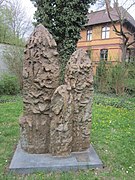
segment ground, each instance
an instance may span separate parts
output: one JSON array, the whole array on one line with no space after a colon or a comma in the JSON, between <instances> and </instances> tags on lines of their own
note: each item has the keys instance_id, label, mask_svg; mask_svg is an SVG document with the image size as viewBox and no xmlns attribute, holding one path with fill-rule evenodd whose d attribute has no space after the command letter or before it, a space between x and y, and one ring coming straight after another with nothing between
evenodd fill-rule
<instances>
[{"instance_id":1,"label":"ground","mask_svg":"<svg viewBox=\"0 0 135 180\"><path fill-rule=\"evenodd\" d=\"M19 95L18 97L4 96L0 97L0 179L3 180L17 179L28 180L78 180L98 180L102 179L107 180L134 180L135 174L135 120L134 122L135 114L135 98L127 97L109 97L104 95L96 94L94 99L93 110L92 126L91 135L91 142L99 156L105 165L103 169L90 170L74 172L62 173L59 172L55 173L37 173L29 175L19 175L13 174L8 171L8 167L10 163L14 151L17 143L19 139L19 129L18 120L23 110L22 99Z\"/></svg>"}]
</instances>

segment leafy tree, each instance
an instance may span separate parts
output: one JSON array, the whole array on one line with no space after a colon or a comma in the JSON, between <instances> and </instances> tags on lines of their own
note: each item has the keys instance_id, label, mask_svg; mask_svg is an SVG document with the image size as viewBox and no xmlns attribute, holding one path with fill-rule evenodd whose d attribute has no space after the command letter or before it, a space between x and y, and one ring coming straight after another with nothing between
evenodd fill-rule
<instances>
[{"instance_id":1,"label":"leafy tree","mask_svg":"<svg viewBox=\"0 0 135 180\"><path fill-rule=\"evenodd\" d=\"M61 59L60 61L63 72L67 61L68 60L70 55L75 51L76 47L76 45L80 37L80 31L84 24L86 23L87 19L86 14L87 16L89 5L94 3L96 1L94 0L31 0L34 4L37 9L36 14L35 12L35 17L37 21L37 24L42 23L45 27L49 29L50 32L54 37L56 41L58 46L58 50L60 54Z\"/></svg>"}]
</instances>

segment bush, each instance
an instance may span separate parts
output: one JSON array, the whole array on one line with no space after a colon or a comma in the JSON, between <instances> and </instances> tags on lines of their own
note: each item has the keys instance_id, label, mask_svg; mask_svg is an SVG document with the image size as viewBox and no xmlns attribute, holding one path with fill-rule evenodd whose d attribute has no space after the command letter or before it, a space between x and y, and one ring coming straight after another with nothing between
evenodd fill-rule
<instances>
[{"instance_id":1,"label":"bush","mask_svg":"<svg viewBox=\"0 0 135 180\"><path fill-rule=\"evenodd\" d=\"M105 62L100 62L98 66L96 71L96 75L94 79L95 90L98 92L103 93L110 94L108 93L113 93L117 95L122 95L125 93L132 95L135 95L135 62L125 63L127 62L118 63L115 65L108 64L104 61Z\"/></svg>"},{"instance_id":2,"label":"bush","mask_svg":"<svg viewBox=\"0 0 135 180\"><path fill-rule=\"evenodd\" d=\"M107 93L108 91L108 69L106 63L106 61L100 61L98 66L96 70L96 76L94 78L94 84L96 91L103 93Z\"/></svg>"},{"instance_id":3,"label":"bush","mask_svg":"<svg viewBox=\"0 0 135 180\"><path fill-rule=\"evenodd\" d=\"M9 95L15 95L19 93L20 92L20 88L18 80L16 76L7 74L6 72L5 74L3 74L0 78L0 95L4 95L2 94Z\"/></svg>"},{"instance_id":4,"label":"bush","mask_svg":"<svg viewBox=\"0 0 135 180\"><path fill-rule=\"evenodd\" d=\"M128 94L133 95L135 96L135 62L131 62L127 64L128 74L128 78L125 82L125 89Z\"/></svg>"},{"instance_id":5,"label":"bush","mask_svg":"<svg viewBox=\"0 0 135 180\"><path fill-rule=\"evenodd\" d=\"M117 65L111 67L110 69L110 73L108 75L108 79L110 91L116 94L116 95L120 95L124 94L125 90L125 83L127 79L128 73L128 69L126 67L125 63L120 63L116 64Z\"/></svg>"}]
</instances>

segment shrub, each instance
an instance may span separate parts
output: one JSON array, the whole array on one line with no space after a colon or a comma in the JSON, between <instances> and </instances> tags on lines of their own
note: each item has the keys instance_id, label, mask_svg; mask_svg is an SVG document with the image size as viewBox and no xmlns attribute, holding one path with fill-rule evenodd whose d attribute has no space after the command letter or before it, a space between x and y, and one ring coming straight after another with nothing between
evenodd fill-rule
<instances>
[{"instance_id":1,"label":"shrub","mask_svg":"<svg viewBox=\"0 0 135 180\"><path fill-rule=\"evenodd\" d=\"M99 64L96 71L96 75L94 79L94 83L96 91L102 93L107 93L105 94L113 93L117 95L122 95L125 93L132 95L135 95L135 62L125 63L127 62L117 63L116 65L108 64L104 61L103 61L99 63Z\"/></svg>"},{"instance_id":2,"label":"shrub","mask_svg":"<svg viewBox=\"0 0 135 180\"><path fill-rule=\"evenodd\" d=\"M108 75L109 89L110 87L111 92L115 93L116 95L120 95L124 94L125 90L125 82L127 79L128 73L128 69L126 67L125 63L118 63L114 66L110 67L110 73Z\"/></svg>"},{"instance_id":3,"label":"shrub","mask_svg":"<svg viewBox=\"0 0 135 180\"><path fill-rule=\"evenodd\" d=\"M8 73L6 73L2 75L0 79L0 95L4 95L2 94L9 95L15 95L19 93L20 92L20 88L19 84L18 79L16 76L7 74Z\"/></svg>"},{"instance_id":4,"label":"shrub","mask_svg":"<svg viewBox=\"0 0 135 180\"><path fill-rule=\"evenodd\" d=\"M131 62L127 64L128 74L128 78L125 82L125 89L128 94L133 95L135 96L135 62Z\"/></svg>"},{"instance_id":5,"label":"shrub","mask_svg":"<svg viewBox=\"0 0 135 180\"><path fill-rule=\"evenodd\" d=\"M100 61L100 62L96 70L96 76L94 78L94 85L97 91L103 93L107 93L108 91L108 69L106 65L106 61Z\"/></svg>"}]
</instances>

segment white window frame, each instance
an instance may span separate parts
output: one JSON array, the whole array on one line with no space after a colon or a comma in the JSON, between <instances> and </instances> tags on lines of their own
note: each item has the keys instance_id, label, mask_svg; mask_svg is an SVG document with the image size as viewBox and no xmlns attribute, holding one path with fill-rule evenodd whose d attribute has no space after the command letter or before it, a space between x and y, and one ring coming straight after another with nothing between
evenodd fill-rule
<instances>
[{"instance_id":1,"label":"white window frame","mask_svg":"<svg viewBox=\"0 0 135 180\"><path fill-rule=\"evenodd\" d=\"M102 39L108 39L110 36L110 27L109 26L105 26L103 27L102 28Z\"/></svg>"},{"instance_id":2,"label":"white window frame","mask_svg":"<svg viewBox=\"0 0 135 180\"><path fill-rule=\"evenodd\" d=\"M87 35L86 39L87 41L91 41L92 39L92 28L89 28L87 31Z\"/></svg>"}]
</instances>

